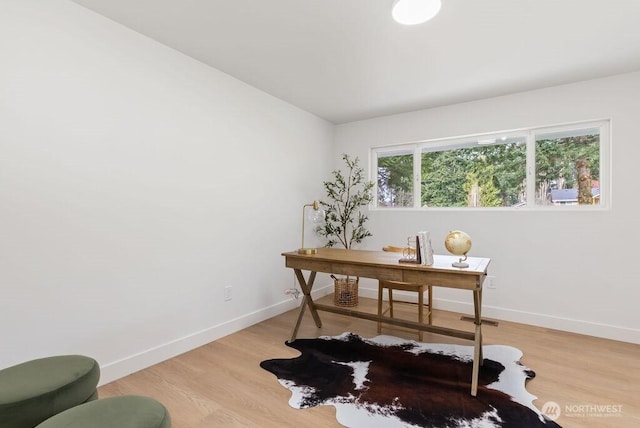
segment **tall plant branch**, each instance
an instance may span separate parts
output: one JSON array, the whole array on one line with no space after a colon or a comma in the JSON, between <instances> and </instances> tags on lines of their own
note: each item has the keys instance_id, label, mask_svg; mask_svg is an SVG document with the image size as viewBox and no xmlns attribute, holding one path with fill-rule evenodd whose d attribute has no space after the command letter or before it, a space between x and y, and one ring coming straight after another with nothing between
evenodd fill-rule
<instances>
[{"instance_id":1,"label":"tall plant branch","mask_svg":"<svg viewBox=\"0 0 640 428\"><path fill-rule=\"evenodd\" d=\"M340 244L347 249L351 248L352 244L361 242L365 238L373 235L364 227L368 218L359 210L373 200L372 190L374 182L365 181L362 168L360 167L358 158L351 159L348 155L343 154L342 158L346 165L346 175L339 170L333 170L333 181L327 181L323 182L327 195L326 200L320 201L326 213L326 223L317 230L319 235L329 238L326 246L331 247Z\"/></svg>"}]
</instances>

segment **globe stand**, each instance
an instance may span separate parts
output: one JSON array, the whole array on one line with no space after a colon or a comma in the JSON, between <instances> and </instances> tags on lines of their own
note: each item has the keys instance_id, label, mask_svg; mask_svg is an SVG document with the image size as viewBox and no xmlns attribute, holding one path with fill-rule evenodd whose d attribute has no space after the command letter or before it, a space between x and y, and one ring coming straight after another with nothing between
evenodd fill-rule
<instances>
[{"instance_id":1,"label":"globe stand","mask_svg":"<svg viewBox=\"0 0 640 428\"><path fill-rule=\"evenodd\" d=\"M465 254L464 253L464 258L460 258L458 262L453 262L452 265L453 267L462 268L468 268L469 266L469 264L464 261L467 259L467 255Z\"/></svg>"}]
</instances>

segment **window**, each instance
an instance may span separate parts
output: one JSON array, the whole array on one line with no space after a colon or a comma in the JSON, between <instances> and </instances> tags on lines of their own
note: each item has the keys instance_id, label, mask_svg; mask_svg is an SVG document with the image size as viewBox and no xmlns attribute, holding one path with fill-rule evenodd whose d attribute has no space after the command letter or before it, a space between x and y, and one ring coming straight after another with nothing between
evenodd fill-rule
<instances>
[{"instance_id":1,"label":"window","mask_svg":"<svg viewBox=\"0 0 640 428\"><path fill-rule=\"evenodd\" d=\"M607 182L603 167L608 156L608 120L552 127L530 129L428 141L399 146L372 148L372 171L376 171L376 206L380 208L454 208L485 207L489 208L550 207L575 205L584 206L603 206L603 182Z\"/></svg>"},{"instance_id":2,"label":"window","mask_svg":"<svg viewBox=\"0 0 640 428\"><path fill-rule=\"evenodd\" d=\"M413 207L414 203L413 198L413 164L414 155L413 150L394 150L396 151L380 152L377 161L377 200L378 206L387 207Z\"/></svg>"},{"instance_id":3,"label":"window","mask_svg":"<svg viewBox=\"0 0 640 428\"><path fill-rule=\"evenodd\" d=\"M492 207L511 206L525 202L526 168L526 139L522 137L502 137L498 139L493 138L467 141L453 147L442 147L432 148L428 146L422 148L421 181L421 207Z\"/></svg>"},{"instance_id":4,"label":"window","mask_svg":"<svg viewBox=\"0 0 640 428\"><path fill-rule=\"evenodd\" d=\"M600 203L600 128L591 128L536 134L535 143L535 162L536 168L535 181L536 187L535 200L537 205L591 205Z\"/></svg>"}]
</instances>

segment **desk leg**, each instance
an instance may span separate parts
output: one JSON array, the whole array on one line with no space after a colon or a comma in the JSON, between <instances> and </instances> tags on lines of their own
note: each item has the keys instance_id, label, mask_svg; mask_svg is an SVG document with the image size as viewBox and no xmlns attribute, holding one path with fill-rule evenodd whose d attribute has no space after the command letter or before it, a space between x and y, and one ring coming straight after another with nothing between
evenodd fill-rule
<instances>
[{"instance_id":1,"label":"desk leg","mask_svg":"<svg viewBox=\"0 0 640 428\"><path fill-rule=\"evenodd\" d=\"M480 367L483 363L482 340L481 319L481 311L482 289L480 288L473 291L474 295L475 330L474 341L474 354L472 376L471 395L475 397L477 394L479 370Z\"/></svg>"},{"instance_id":2,"label":"desk leg","mask_svg":"<svg viewBox=\"0 0 640 428\"><path fill-rule=\"evenodd\" d=\"M295 341L306 307L308 306L317 327L322 328L322 323L320 319L311 296L311 292L316 275L316 272L310 272L308 283L305 279L300 269L294 269L295 274L299 284L303 293L303 299L300 308L298 317L291 336L291 341Z\"/></svg>"}]
</instances>

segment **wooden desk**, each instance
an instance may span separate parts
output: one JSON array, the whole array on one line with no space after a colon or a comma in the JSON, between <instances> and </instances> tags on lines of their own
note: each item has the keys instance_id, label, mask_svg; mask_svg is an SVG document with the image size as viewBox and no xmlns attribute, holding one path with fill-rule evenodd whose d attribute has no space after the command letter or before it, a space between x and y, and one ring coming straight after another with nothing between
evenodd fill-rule
<instances>
[{"instance_id":1,"label":"wooden desk","mask_svg":"<svg viewBox=\"0 0 640 428\"><path fill-rule=\"evenodd\" d=\"M434 265L428 266L400 263L401 254L378 251L352 250L321 248L317 254L305 255L294 252L284 253L286 267L293 269L304 296L300 308L298 317L291 336L291 341L295 340L306 308L308 308L318 328L323 326L317 311L323 311L411 328L474 341L474 356L472 376L471 395L476 397L477 391L479 367L482 363L482 342L481 321L482 285L486 276L490 259L469 257L466 261L470 264L468 268L455 268L450 265L458 257L439 255L434 255ZM471 332L406 320L402 320L335 306L315 303L310 295L317 272L363 277L383 280L398 281L469 290L473 292L475 330ZM304 279L303 270L310 271L308 281Z\"/></svg>"}]
</instances>

